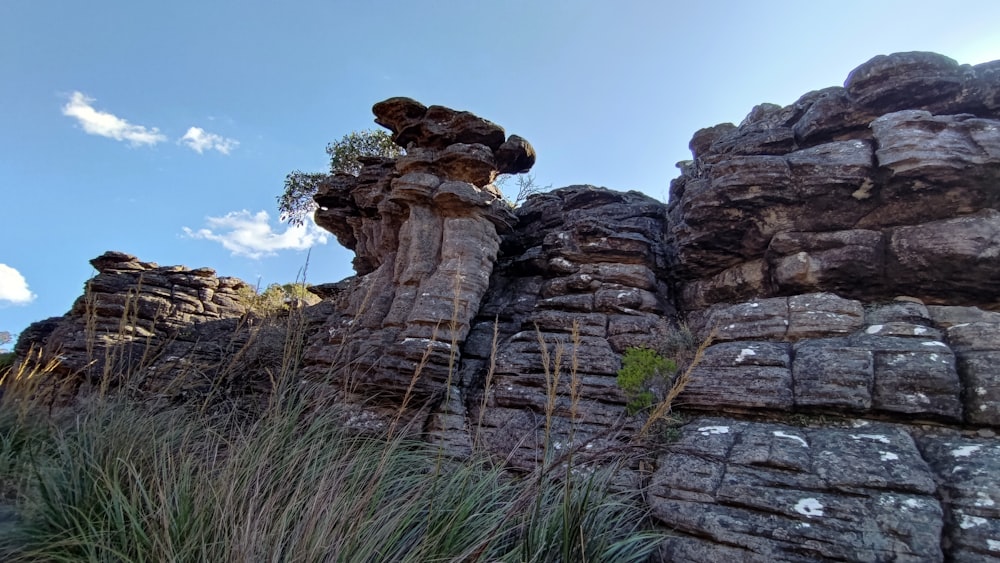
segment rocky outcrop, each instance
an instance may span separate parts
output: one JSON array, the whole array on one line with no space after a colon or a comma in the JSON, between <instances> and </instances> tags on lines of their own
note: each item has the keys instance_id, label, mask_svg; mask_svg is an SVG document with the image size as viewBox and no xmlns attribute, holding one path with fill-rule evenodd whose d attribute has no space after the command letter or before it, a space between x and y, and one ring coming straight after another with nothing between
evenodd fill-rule
<instances>
[{"instance_id":1,"label":"rocky outcrop","mask_svg":"<svg viewBox=\"0 0 1000 563\"><path fill-rule=\"evenodd\" d=\"M614 434L625 422L625 399L615 382L621 354L628 346L655 346L672 327L673 310L665 278L666 257L663 239L665 220L663 204L637 192L621 193L590 186L575 186L532 197L517 211L518 227L504 239L501 259L494 272L489 292L476 318L464 351L453 397L459 397L431 420L435 436L458 452L471 450L472 444L509 459L517 466L534 466L541 454L548 429L548 440L560 448L584 447L593 450L620 437ZM558 391L558 401L549 405L550 390Z\"/></svg>"},{"instance_id":2,"label":"rocky outcrop","mask_svg":"<svg viewBox=\"0 0 1000 563\"><path fill-rule=\"evenodd\" d=\"M392 410L407 403L415 406L440 402L454 384L454 372L476 313L488 288L503 233L509 232L516 219L492 182L499 173L526 170L535 162L533 148L518 136L507 137L502 128L480 117L438 106L426 107L408 98L392 98L374 106L376 121L391 130L395 141L407 150L399 159L366 159L358 177L338 173L316 193L316 223L334 233L340 242L357 253L354 265L358 276L342 283L334 292L335 310L317 331L306 354L307 374L337 381L346 390L372 396Z\"/></svg>"},{"instance_id":3,"label":"rocky outcrop","mask_svg":"<svg viewBox=\"0 0 1000 563\"><path fill-rule=\"evenodd\" d=\"M936 493L936 479L912 437L903 427L859 420L851 424L832 424L819 428L732 420L727 418L698 418L685 425L679 438L662 453L650 482L650 505L656 518L674 529L677 534L663 542L661 556L663 561L813 561L830 560L871 561L933 561L942 559L941 534L944 511Z\"/></svg>"},{"instance_id":4,"label":"rocky outcrop","mask_svg":"<svg viewBox=\"0 0 1000 563\"><path fill-rule=\"evenodd\" d=\"M670 226L682 307L690 311L721 302L822 291L871 302L906 294L934 304L1000 306L1000 193L995 189L1000 177L1000 61L969 67L932 53L905 53L874 58L851 73L844 87L811 92L786 108L766 103L755 108L738 127L728 124L698 131L690 143L694 156L670 187Z\"/></svg>"},{"instance_id":5,"label":"rocky outcrop","mask_svg":"<svg viewBox=\"0 0 1000 563\"><path fill-rule=\"evenodd\" d=\"M621 449L643 419L625 416L626 399L614 381L623 351L632 346L662 347L685 322L697 341L711 337L674 407L675 423L646 445L650 456L632 475L645 486L652 520L669 533L658 555L662 561L1000 561L1000 441L1000 122L1000 61L969 67L930 52L878 56L852 72L844 86L811 92L786 108L762 103L739 125L723 124L696 132L667 206L638 193L576 185L533 197L513 212L492 184L497 175L530 169L535 157L528 142L471 113L395 98L375 105L376 119L407 152L399 159L364 158L360 176L332 175L316 196L316 221L356 253L354 278L314 288L324 301L306 310L305 377L325 381L343 400L358 405L357 427L385 425L397 417L456 457L483 450L517 469ZM61 352L66 373L93 373L110 350L180 350L169 357L201 357L197 365L220 365L225 356L195 342L223 348L212 327L223 327L246 345L234 284L203 270L161 268L111 253L94 262L100 272L69 316L33 325L21 339L42 344L50 358ZM132 334L115 333L118 318L130 315L142 320ZM96 319L98 355L87 348L86 319ZM207 369L205 381L229 377Z\"/></svg>"},{"instance_id":6,"label":"rocky outcrop","mask_svg":"<svg viewBox=\"0 0 1000 563\"><path fill-rule=\"evenodd\" d=\"M682 175L672 183L668 226L678 307L698 336L715 335L678 403L690 413L704 413L677 430L677 440L665 447L651 476L650 505L655 517L676 534L662 545L663 561L739 560L744 561L979 561L1000 559L996 479L1000 410L996 398L1000 319L1000 270L1000 149L1000 62L968 67L931 53L906 53L874 58L851 73L844 87L809 93L790 106L758 105L740 126L725 124L697 132L690 143L695 159L682 165Z\"/></svg>"},{"instance_id":7,"label":"rocky outcrop","mask_svg":"<svg viewBox=\"0 0 1000 563\"><path fill-rule=\"evenodd\" d=\"M90 261L98 273L87 282L84 293L66 315L35 323L21 335L15 352L23 360L45 366L63 385L56 386L60 392L72 396L82 387L129 388L169 397L180 397L193 392L201 397L207 392L231 385L252 385L234 357L253 348L251 356L267 355L266 342L249 325L248 285L235 278L218 277L208 268L191 269L181 266L160 266L120 252L108 252ZM252 361L248 355L239 361Z\"/></svg>"}]
</instances>

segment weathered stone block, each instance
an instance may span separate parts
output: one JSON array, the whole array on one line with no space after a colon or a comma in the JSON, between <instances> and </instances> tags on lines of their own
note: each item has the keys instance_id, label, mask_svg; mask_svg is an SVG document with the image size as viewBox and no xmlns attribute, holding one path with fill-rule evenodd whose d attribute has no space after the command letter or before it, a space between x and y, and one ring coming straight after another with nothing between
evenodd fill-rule
<instances>
[{"instance_id":1,"label":"weathered stone block","mask_svg":"<svg viewBox=\"0 0 1000 563\"><path fill-rule=\"evenodd\" d=\"M686 407L703 408L727 407L789 409L793 406L792 382L788 350L788 345L756 342L730 342L711 346L706 349L703 360L691 371L691 380L679 397L678 402Z\"/></svg>"},{"instance_id":2,"label":"weathered stone block","mask_svg":"<svg viewBox=\"0 0 1000 563\"><path fill-rule=\"evenodd\" d=\"M924 455L942 483L942 496L946 509L945 543L948 560L959 562L974 562L994 560L1000 558L1000 546L997 542L1000 537L1000 489L997 485L997 476L1000 472L1000 449L995 440L975 439L946 434L939 436L929 436L919 440Z\"/></svg>"},{"instance_id":3,"label":"weathered stone block","mask_svg":"<svg viewBox=\"0 0 1000 563\"><path fill-rule=\"evenodd\" d=\"M954 420L962 419L962 406L960 400L961 389L955 366L955 357L945 344L935 341L923 341L890 337L873 337L870 341L875 351L875 379L873 389L873 408L898 413L934 415Z\"/></svg>"},{"instance_id":4,"label":"weathered stone block","mask_svg":"<svg viewBox=\"0 0 1000 563\"><path fill-rule=\"evenodd\" d=\"M978 352L974 351L958 353L957 368L964 389L963 398L966 421L973 424L1000 426L1000 350Z\"/></svg>"},{"instance_id":5,"label":"weathered stone block","mask_svg":"<svg viewBox=\"0 0 1000 563\"><path fill-rule=\"evenodd\" d=\"M792 366L793 387L796 406L843 408L855 410L866 410L872 407L872 388L874 380L874 357L872 351L851 346L846 339L806 340L795 345Z\"/></svg>"},{"instance_id":6,"label":"weathered stone block","mask_svg":"<svg viewBox=\"0 0 1000 563\"><path fill-rule=\"evenodd\" d=\"M675 532L665 540L659 555L669 561L800 561L819 560L882 561L888 553L897 560L914 561L941 560L942 508L934 496L936 485L932 474L909 435L892 425L872 425L856 429L817 429L709 418L695 420L681 428L681 437L658 458L660 462L650 481L649 500L654 518Z\"/></svg>"}]
</instances>

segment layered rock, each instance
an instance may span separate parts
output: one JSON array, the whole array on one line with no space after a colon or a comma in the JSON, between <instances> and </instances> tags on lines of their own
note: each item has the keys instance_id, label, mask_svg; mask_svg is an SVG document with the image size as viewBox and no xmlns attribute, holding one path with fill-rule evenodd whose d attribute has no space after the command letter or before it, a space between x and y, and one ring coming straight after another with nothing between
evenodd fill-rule
<instances>
[{"instance_id":1,"label":"layered rock","mask_svg":"<svg viewBox=\"0 0 1000 563\"><path fill-rule=\"evenodd\" d=\"M66 384L59 390L72 394L81 386L101 385L112 389L124 386L161 395L177 396L192 392L202 394L246 377L232 361L234 355L254 341L253 355L264 352L264 339L256 340L257 332L251 330L247 322L249 286L237 278L219 277L209 268L190 269L183 266L160 266L121 252L107 252L90 261L98 273L86 283L84 296L79 297L66 315L35 323L22 334L15 351L20 358L44 366Z\"/></svg>"},{"instance_id":2,"label":"layered rock","mask_svg":"<svg viewBox=\"0 0 1000 563\"><path fill-rule=\"evenodd\" d=\"M625 399L615 381L622 351L631 346L655 346L672 327L673 310L665 278L666 256L663 241L665 217L663 204L636 192L621 193L590 186L572 186L532 197L517 211L518 227L504 239L502 256L463 353L459 381L464 400L453 404L431 421L437 437L460 451L476 446L511 460L515 465L533 467L542 455L546 438L557 450L578 446L597 451L600 445L618 438L613 432L625 423Z\"/></svg>"},{"instance_id":3,"label":"layered rock","mask_svg":"<svg viewBox=\"0 0 1000 563\"><path fill-rule=\"evenodd\" d=\"M534 197L513 214L492 184L497 175L530 169L535 154L527 142L474 115L398 97L375 105L376 118L407 151L397 160L368 158L359 176L332 175L317 195L316 221L356 253L356 277L316 288L325 301L307 310L306 376L330 382L345 400L363 406L351 424L378 426L400 416L455 456L483 450L519 468L621 447L641 420L625 416L625 398L614 382L622 353L631 346L657 347L684 321L699 339L712 337L674 409L683 422L653 442L637 482L645 481L652 519L671 534L658 553L663 561L979 561L1000 559L1000 497L995 476L1000 474L1000 311L1000 239L1000 61L969 67L930 53L905 53L874 58L851 73L844 86L808 93L789 107L761 104L740 125L724 124L696 132L690 144L695 160L683 164L667 206L640 194L577 185ZM237 322L235 287L203 270L164 269L113 253L97 260L89 310L83 297L68 317L35 324L21 339L43 344L50 358L61 347L67 372L103 371L93 360L109 350L154 350L149 342L178 341L203 359L222 358L195 344L214 326ZM96 312L101 328L97 355L86 349L84 310ZM131 314L143 320L132 335L114 334L119 317Z\"/></svg>"},{"instance_id":4,"label":"layered rock","mask_svg":"<svg viewBox=\"0 0 1000 563\"><path fill-rule=\"evenodd\" d=\"M650 505L656 518L677 534L662 544L663 561L739 560L744 561L978 561L999 559L996 475L1000 470L995 429L999 424L997 363L1000 334L996 308L1000 307L1000 79L1000 62L968 67L929 52L876 57L851 73L844 87L809 93L788 107L761 104L738 126L727 124L699 131L690 142L694 156L671 186L669 231L678 307L699 337L714 336L677 404L687 410L716 416L695 419L675 431L678 439L663 450L651 478Z\"/></svg>"},{"instance_id":5,"label":"layered rock","mask_svg":"<svg viewBox=\"0 0 1000 563\"><path fill-rule=\"evenodd\" d=\"M755 108L738 127L727 124L699 131L690 142L694 158L671 185L670 212L677 278L681 281L681 304L688 311L721 302L822 291L868 301L910 295L935 304L1000 306L1000 190L1000 61L967 67L934 53L906 53L876 57L851 73L844 87L811 92L786 108L767 103Z\"/></svg>"},{"instance_id":6,"label":"layered rock","mask_svg":"<svg viewBox=\"0 0 1000 563\"><path fill-rule=\"evenodd\" d=\"M339 382L350 391L373 396L392 408L440 402L456 382L454 376L471 323L487 290L503 233L509 231L516 220L497 188L491 184L499 173L527 170L535 161L532 147L518 136L507 137L501 127L474 115L437 106L426 107L408 98L393 98L373 106L377 122L391 129L395 141L407 150L399 159L365 159L359 176L335 175L316 193L316 223L334 233L342 244L356 251L356 277L344 282L334 292L335 311L319 329L306 353L307 373Z\"/></svg>"},{"instance_id":7,"label":"layered rock","mask_svg":"<svg viewBox=\"0 0 1000 563\"><path fill-rule=\"evenodd\" d=\"M858 421L853 426L816 428L740 421L724 418L699 418L684 427L679 438L662 452L650 483L650 505L654 516L676 532L661 545L662 561L931 561L942 560L941 533L944 510L936 494L935 476L906 428Z\"/></svg>"}]
</instances>

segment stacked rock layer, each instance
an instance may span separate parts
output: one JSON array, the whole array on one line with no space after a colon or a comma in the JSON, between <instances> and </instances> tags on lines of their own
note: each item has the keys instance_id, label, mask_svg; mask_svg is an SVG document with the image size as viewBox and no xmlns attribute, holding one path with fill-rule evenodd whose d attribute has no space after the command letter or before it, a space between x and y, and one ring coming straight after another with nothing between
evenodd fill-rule
<instances>
[{"instance_id":1,"label":"stacked rock layer","mask_svg":"<svg viewBox=\"0 0 1000 563\"><path fill-rule=\"evenodd\" d=\"M101 386L112 389L126 387L173 398L194 392L198 397L232 384L252 384L232 359L239 353L244 359L263 353L263 342L248 321L250 287L237 278L219 277L209 268L189 269L182 266L160 266L121 252L107 252L90 261L98 273L87 282L84 293L66 315L35 323L20 336L15 352L19 357L48 368L68 385L60 386L60 392L76 393L81 387Z\"/></svg>"},{"instance_id":2,"label":"stacked rock layer","mask_svg":"<svg viewBox=\"0 0 1000 563\"><path fill-rule=\"evenodd\" d=\"M500 174L528 170L534 162L534 151L526 141L479 117L439 106L426 107L409 98L394 98L374 105L375 120L392 131L394 141L405 149L405 155L397 159L366 159L359 175L334 174L314 198L318 205L315 221L335 234L341 243L356 251L355 268L359 275L336 290L335 309L313 337L306 353L307 374L338 382L348 392L377 397L390 409L406 404L433 405L447 394L471 324L487 290L500 247L501 233L509 232L516 218L491 182Z\"/></svg>"},{"instance_id":3,"label":"stacked rock layer","mask_svg":"<svg viewBox=\"0 0 1000 563\"><path fill-rule=\"evenodd\" d=\"M398 159L364 159L360 176L332 175L316 196L316 221L355 252L356 277L318 288L325 301L307 309L306 377L329 382L372 417L356 419L379 425L400 414L456 457L484 451L523 469L541 462L546 453L617 451L643 420L628 416L615 376L628 347L659 347L686 323L697 339L712 338L675 405L681 425L649 446L652 463L641 465L651 515L669 534L657 557L663 561L1000 561L1000 311L1000 61L970 67L928 52L875 57L851 73L844 86L811 92L789 106L759 105L741 122L697 131L666 206L638 193L576 185L533 197L514 213L492 185L497 175L528 170L535 156L528 142L475 115L398 97L375 105L376 119L407 152ZM94 263L100 273L89 285L105 350L120 345L115 315L132 313L145 320L143 338L187 342L187 355L219 348L205 328L237 320L235 285L201 270L159 268L111 253ZM23 335L19 355L31 342L60 357L67 375L100 369L86 343L82 299L66 317L36 324Z\"/></svg>"}]
</instances>

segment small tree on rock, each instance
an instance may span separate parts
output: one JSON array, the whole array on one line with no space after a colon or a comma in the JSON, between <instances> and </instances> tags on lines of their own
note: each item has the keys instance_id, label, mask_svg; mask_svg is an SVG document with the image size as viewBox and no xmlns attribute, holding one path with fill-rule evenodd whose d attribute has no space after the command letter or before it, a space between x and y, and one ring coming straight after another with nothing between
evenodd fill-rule
<instances>
[{"instance_id":1,"label":"small tree on rock","mask_svg":"<svg viewBox=\"0 0 1000 563\"><path fill-rule=\"evenodd\" d=\"M403 154L402 149L394 143L390 134L384 130L363 130L349 133L339 140L327 145L326 151L330 158L330 171L326 173L306 173L296 170L287 175L283 192L277 199L281 220L286 221L292 225L302 225L309 214L316 208L313 198L322 182L335 173L359 174L362 167L358 159L364 156L387 157L394 158Z\"/></svg>"}]
</instances>

